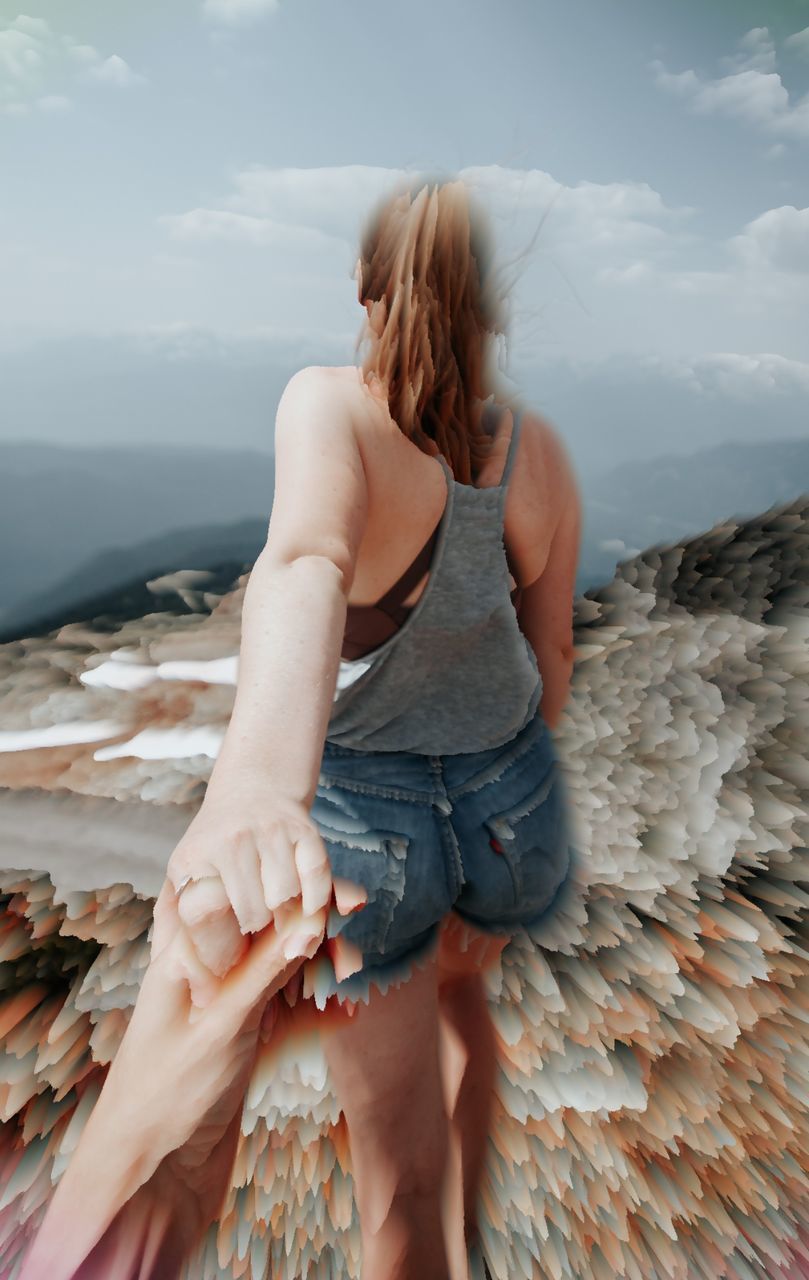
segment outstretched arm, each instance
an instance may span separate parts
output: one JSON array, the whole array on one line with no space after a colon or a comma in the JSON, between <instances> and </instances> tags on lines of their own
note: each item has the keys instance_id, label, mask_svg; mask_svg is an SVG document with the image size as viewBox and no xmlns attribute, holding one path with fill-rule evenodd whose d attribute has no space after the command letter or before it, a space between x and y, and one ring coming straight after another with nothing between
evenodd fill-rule
<instances>
[{"instance_id":1,"label":"outstretched arm","mask_svg":"<svg viewBox=\"0 0 809 1280\"><path fill-rule=\"evenodd\" d=\"M349 593L366 521L368 494L356 426L357 406L347 385L329 369L307 368L291 377L279 404L276 423L275 493L266 544L255 562L245 593L237 689L230 721L200 809L168 862L167 875L175 887L187 874L197 881L182 895L180 915L196 950L215 980L240 958L246 934L265 928L276 908L290 897L301 897L307 911L316 910L330 891L327 854L310 818L337 679ZM165 942L158 902L153 947ZM306 851L293 840L310 827ZM206 998L204 978L193 995L197 1002Z\"/></svg>"},{"instance_id":2,"label":"outstretched arm","mask_svg":"<svg viewBox=\"0 0 809 1280\"><path fill-rule=\"evenodd\" d=\"M357 554L367 521L368 498L366 478L348 396L326 368L301 369L287 384L278 407L275 437L275 490L267 541L252 570L244 598L238 684L231 720L209 783L212 790L257 781L309 806L313 800L335 691L346 618L347 598L354 576Z\"/></svg>"}]
</instances>

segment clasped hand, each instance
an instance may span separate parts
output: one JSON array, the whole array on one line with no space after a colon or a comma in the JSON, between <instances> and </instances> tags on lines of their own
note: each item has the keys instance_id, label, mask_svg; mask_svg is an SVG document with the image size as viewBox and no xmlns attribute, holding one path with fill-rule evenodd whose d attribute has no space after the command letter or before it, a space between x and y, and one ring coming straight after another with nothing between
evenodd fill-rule
<instances>
[{"instance_id":1,"label":"clasped hand","mask_svg":"<svg viewBox=\"0 0 809 1280\"><path fill-rule=\"evenodd\" d=\"M22 1270L21 1280L47 1275L59 1280L70 1278L104 1236L118 1213L122 1237L135 1230L140 1195L148 1212L154 1197L175 1216L170 1229L177 1234L184 1216L196 1238L217 1211L238 1139L240 1107L259 1041L272 1035L279 990L324 937L332 896L341 915L363 906L366 894L361 886L332 877L325 845L305 806L283 797L230 788L227 793L211 791L170 858L165 882L156 902L150 958L129 1023L67 1170L62 1176ZM175 887L189 874L195 879L178 898Z\"/></svg>"},{"instance_id":2,"label":"clasped hand","mask_svg":"<svg viewBox=\"0 0 809 1280\"><path fill-rule=\"evenodd\" d=\"M365 899L364 889L350 882L333 880L328 855L320 834L305 805L266 789L229 787L227 791L208 791L202 805L170 857L165 882L155 904L151 952L153 959L167 946L178 927L182 927L189 945L183 948L183 964L193 1004L202 1007L215 997L224 977L245 956L250 934L259 934L273 922L281 934L295 926L284 942L284 954L290 961L312 955L324 936L333 891L337 908L344 914L361 906ZM178 896L177 887L188 874L193 880Z\"/></svg>"}]
</instances>

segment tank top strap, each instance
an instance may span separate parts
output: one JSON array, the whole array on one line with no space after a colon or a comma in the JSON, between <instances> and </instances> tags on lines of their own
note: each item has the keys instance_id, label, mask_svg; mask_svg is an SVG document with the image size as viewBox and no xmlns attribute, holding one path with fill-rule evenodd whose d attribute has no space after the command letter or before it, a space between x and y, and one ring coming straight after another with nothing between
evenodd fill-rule
<instances>
[{"instance_id":1,"label":"tank top strap","mask_svg":"<svg viewBox=\"0 0 809 1280\"><path fill-rule=\"evenodd\" d=\"M513 419L513 426L505 463L500 483L502 489L506 488L516 455L517 451L517 446L522 416L522 408L512 409Z\"/></svg>"}]
</instances>

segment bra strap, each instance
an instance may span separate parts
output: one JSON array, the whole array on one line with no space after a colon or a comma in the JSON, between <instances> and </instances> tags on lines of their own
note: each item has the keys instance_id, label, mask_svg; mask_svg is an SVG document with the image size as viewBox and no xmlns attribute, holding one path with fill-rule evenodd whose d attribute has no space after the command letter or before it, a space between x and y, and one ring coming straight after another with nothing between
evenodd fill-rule
<instances>
[{"instance_id":1,"label":"bra strap","mask_svg":"<svg viewBox=\"0 0 809 1280\"><path fill-rule=\"evenodd\" d=\"M401 602L410 592L421 579L430 566L432 558L432 554L438 535L438 526L436 526L424 546L400 577L376 603L370 607L388 612L392 608L397 609L401 607Z\"/></svg>"}]
</instances>

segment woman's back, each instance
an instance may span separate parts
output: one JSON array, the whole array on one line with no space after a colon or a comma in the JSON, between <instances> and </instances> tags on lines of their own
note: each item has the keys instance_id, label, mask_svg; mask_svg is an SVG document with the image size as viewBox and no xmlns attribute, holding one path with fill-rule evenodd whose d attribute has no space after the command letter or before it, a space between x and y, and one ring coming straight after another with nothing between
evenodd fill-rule
<instances>
[{"instance_id":1,"label":"woman's back","mask_svg":"<svg viewBox=\"0 0 809 1280\"><path fill-rule=\"evenodd\" d=\"M358 556L348 604L362 606L376 603L411 564L439 524L446 500L446 483L437 456L432 458L407 438L391 418L385 399L360 384L356 367L350 366L329 370L351 397L369 483L369 518ZM508 490L504 530L512 583L523 591L542 575L563 504L570 502L569 465L550 427L528 411L522 411L520 437ZM492 453L475 483L478 488L499 485L513 425L513 411L502 404ZM415 605L428 580L426 572L402 600L407 605Z\"/></svg>"},{"instance_id":2,"label":"woman's back","mask_svg":"<svg viewBox=\"0 0 809 1280\"><path fill-rule=\"evenodd\" d=\"M329 371L350 401L368 481L368 518L350 591L344 655L361 655L341 665L328 739L346 746L440 754L496 746L512 737L535 711L542 688L537 657L523 619L536 612L543 574L554 548L560 510L570 503L570 487L560 475L568 461L550 429L538 419L502 405L487 406L487 423L496 443L473 485L456 482L445 459L430 456L406 438L389 415L386 400L364 388L354 367ZM543 618L557 618L558 635L544 634L537 648L565 648L564 613L572 614L572 584L567 588L568 602L558 598L565 588L557 582L554 609L542 600Z\"/></svg>"}]
</instances>

